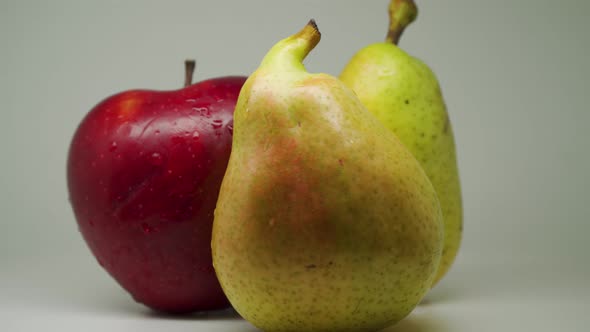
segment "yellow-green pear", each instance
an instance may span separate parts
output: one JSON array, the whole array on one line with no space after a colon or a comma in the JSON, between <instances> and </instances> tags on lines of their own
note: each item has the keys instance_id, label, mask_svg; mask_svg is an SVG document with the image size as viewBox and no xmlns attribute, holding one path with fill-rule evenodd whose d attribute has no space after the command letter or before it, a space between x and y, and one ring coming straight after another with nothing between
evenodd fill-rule
<instances>
[{"instance_id":1,"label":"yellow-green pear","mask_svg":"<svg viewBox=\"0 0 590 332\"><path fill-rule=\"evenodd\" d=\"M232 305L244 318L265 331L377 331L405 317L429 290L439 263L443 236L442 214L434 189L418 162L396 137L365 109L353 92L335 77L325 74L309 74L301 62L321 39L314 21L310 21L301 31L277 43L267 54L241 90L235 110L233 144L227 171L223 180L215 212L212 241L213 264L221 285Z\"/></svg>"},{"instance_id":2,"label":"yellow-green pear","mask_svg":"<svg viewBox=\"0 0 590 332\"><path fill-rule=\"evenodd\" d=\"M404 28L417 17L417 8L412 0L392 0L389 7L390 21L390 28L385 42L371 44L356 53L342 71L340 78L345 84L354 90L361 101L387 128L394 132L419 161L430 179L438 195L443 214L445 238L440 267L434 281L433 286L444 276L451 266L458 252L462 235L462 203L453 132L437 79L427 65L403 51L397 44Z\"/></svg>"}]
</instances>

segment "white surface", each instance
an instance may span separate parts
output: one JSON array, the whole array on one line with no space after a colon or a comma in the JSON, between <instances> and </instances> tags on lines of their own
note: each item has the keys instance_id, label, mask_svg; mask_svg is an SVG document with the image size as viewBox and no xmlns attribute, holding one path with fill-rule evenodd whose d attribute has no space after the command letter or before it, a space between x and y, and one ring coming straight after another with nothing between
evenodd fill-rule
<instances>
[{"instance_id":1,"label":"white surface","mask_svg":"<svg viewBox=\"0 0 590 332\"><path fill-rule=\"evenodd\" d=\"M196 80L224 75L250 73L273 43L299 29L311 16L316 19L324 37L305 63L310 71L337 74L357 49L385 37L387 0L298 1L228 0L112 1L36 1L0 0L0 235L0 331L255 331L249 324L228 314L199 315L182 319L158 316L134 303L95 262L77 231L66 193L65 163L68 144L80 119L91 107L110 94L132 88L173 89L183 83L182 62L186 57L197 57ZM460 256L451 273L415 312L389 332L590 331L589 194L590 176L588 88L590 84L589 1L524 0L520 1L417 0L420 12L417 22L407 29L400 46L429 64L439 77L456 136L465 208L465 234Z\"/></svg>"},{"instance_id":2,"label":"white surface","mask_svg":"<svg viewBox=\"0 0 590 332\"><path fill-rule=\"evenodd\" d=\"M590 289L587 284L588 278L573 266L565 264L559 266L517 262L491 263L469 261L469 257L462 256L458 265L441 285L435 289L413 313L398 324L383 331L390 332L443 332L532 331L536 332L553 331L586 331L590 323L589 313ZM259 331L230 310L179 317L159 315L136 303L89 259L71 259L67 256L50 260L21 262L11 266L10 273L5 273L0 281L2 285L10 285L9 289L3 289L0 301L0 331L84 331L92 332L173 331L251 332Z\"/></svg>"}]
</instances>

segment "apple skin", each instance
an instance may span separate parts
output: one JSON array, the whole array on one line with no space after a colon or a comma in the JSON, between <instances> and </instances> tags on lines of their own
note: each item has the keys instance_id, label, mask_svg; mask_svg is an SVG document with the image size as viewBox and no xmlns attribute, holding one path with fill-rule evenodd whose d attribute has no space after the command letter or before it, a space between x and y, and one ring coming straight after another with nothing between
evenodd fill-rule
<instances>
[{"instance_id":1,"label":"apple skin","mask_svg":"<svg viewBox=\"0 0 590 332\"><path fill-rule=\"evenodd\" d=\"M71 142L67 163L67 179L70 200L81 234L101 266L137 301L159 311L178 313L226 308L230 305L219 284L213 268L210 243L214 209L231 150L233 113L238 96L246 77L230 76L203 81L174 91L135 90L123 92L107 98L92 109L81 122Z\"/></svg>"}]
</instances>

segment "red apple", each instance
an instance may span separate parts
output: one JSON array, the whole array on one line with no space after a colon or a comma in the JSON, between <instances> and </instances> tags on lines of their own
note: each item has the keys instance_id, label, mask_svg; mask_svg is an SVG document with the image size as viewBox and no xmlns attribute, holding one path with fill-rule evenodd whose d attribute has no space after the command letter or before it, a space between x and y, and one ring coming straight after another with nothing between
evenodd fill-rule
<instances>
[{"instance_id":1,"label":"red apple","mask_svg":"<svg viewBox=\"0 0 590 332\"><path fill-rule=\"evenodd\" d=\"M231 149L233 113L238 95L246 77L220 77L190 85L192 71L187 64L187 87L173 91L132 90L117 94L106 99L93 108L81 122L71 142L67 164L67 177L70 199L80 232L100 264L137 301L157 310L177 313L225 308L229 305L216 277L212 264L210 243L214 208Z\"/></svg>"}]
</instances>

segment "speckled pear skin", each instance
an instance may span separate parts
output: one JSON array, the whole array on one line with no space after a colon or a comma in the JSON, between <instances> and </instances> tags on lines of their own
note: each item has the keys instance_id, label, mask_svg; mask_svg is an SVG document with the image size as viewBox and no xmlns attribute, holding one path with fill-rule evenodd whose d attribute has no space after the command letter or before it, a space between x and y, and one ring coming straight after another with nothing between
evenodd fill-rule
<instances>
[{"instance_id":1,"label":"speckled pear skin","mask_svg":"<svg viewBox=\"0 0 590 332\"><path fill-rule=\"evenodd\" d=\"M213 229L212 249L214 266L224 292L240 315L257 327L267 332L290 331L377 331L402 319L416 306L430 288L439 262L442 245L442 217L435 191L417 161L392 133L378 122L364 107L349 88L332 76L306 73L301 61L319 40L319 33L310 24L300 32L278 43L269 52L258 69L252 74L241 91L234 115L234 132L231 156L218 199Z\"/></svg>"},{"instance_id":2,"label":"speckled pear skin","mask_svg":"<svg viewBox=\"0 0 590 332\"><path fill-rule=\"evenodd\" d=\"M441 262L433 286L445 275L450 268L458 252L462 236L462 202L453 131L437 79L431 70L424 63L408 54L393 43L376 43L363 48L353 56L340 75L342 82L354 90L365 107L398 137L420 162L437 192L443 214L445 238Z\"/></svg>"}]
</instances>

